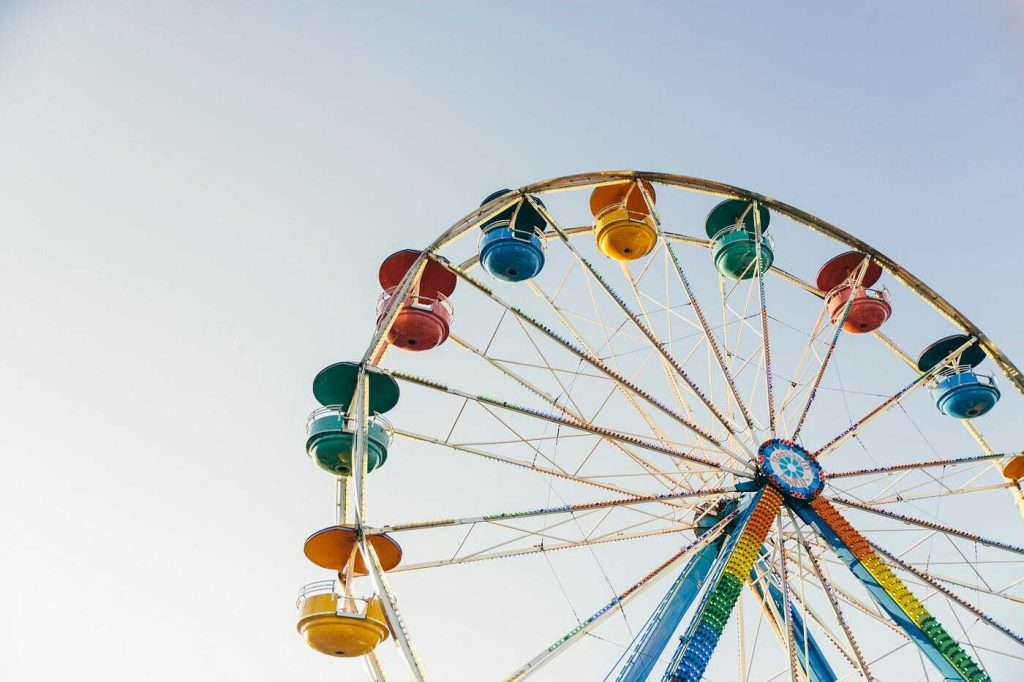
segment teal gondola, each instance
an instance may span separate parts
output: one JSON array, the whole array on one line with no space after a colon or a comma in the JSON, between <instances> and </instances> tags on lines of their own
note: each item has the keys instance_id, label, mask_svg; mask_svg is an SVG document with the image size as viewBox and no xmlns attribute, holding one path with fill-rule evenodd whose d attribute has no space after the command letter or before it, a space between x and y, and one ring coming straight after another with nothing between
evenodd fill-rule
<instances>
[{"instance_id":1,"label":"teal gondola","mask_svg":"<svg viewBox=\"0 0 1024 682\"><path fill-rule=\"evenodd\" d=\"M756 261L758 248L756 237L756 228L754 212L751 200L729 199L717 205L708 215L706 221L706 233L711 240L711 252L715 267L723 276L737 280L751 279L757 275ZM767 233L770 216L769 210L759 205L757 209L761 233L760 252L762 273L772 265L774 258L774 245Z\"/></svg>"}]
</instances>

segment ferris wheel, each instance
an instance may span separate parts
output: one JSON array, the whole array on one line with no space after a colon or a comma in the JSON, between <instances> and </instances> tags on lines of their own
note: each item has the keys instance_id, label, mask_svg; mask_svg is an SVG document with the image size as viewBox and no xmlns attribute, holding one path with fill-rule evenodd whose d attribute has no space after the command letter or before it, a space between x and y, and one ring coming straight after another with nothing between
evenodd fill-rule
<instances>
[{"instance_id":1,"label":"ferris wheel","mask_svg":"<svg viewBox=\"0 0 1024 682\"><path fill-rule=\"evenodd\" d=\"M439 600L477 623L495 623L493 610L554 613L550 595L564 593L566 609L517 633L515 643L533 642L531 650L511 650L500 628L470 625L431 645L485 649L494 669L448 665L440 679L494 679L721 680L991 680L1024 670L1024 547L1019 541L1024 503L1024 429L1018 424L1024 377L996 345L963 314L893 259L839 228L781 201L722 183L671 174L626 171L580 174L496 192L424 248L393 253L380 266L377 324L363 358L330 364L312 382L318 407L307 421L306 452L337 484L334 523L308 536L304 554L331 577L300 590L297 629L313 650L335 657L362 658L369 679L426 679L431 654L418 654L413 635L433 628L431 612L405 608L416 578L460 571L523 579L531 590L494 587L493 599ZM414 504L372 483L387 476L424 485ZM587 605L572 601L571 590L593 582L601 598ZM957 258L951 253L946 271L957 282ZM458 477L432 473L444 466L460 467Z\"/></svg>"}]
</instances>

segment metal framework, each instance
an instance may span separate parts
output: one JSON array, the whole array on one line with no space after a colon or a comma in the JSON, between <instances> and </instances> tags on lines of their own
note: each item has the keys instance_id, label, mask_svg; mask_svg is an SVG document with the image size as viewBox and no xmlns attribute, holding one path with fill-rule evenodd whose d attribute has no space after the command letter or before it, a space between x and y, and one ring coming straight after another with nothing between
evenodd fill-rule
<instances>
[{"instance_id":1,"label":"metal framework","mask_svg":"<svg viewBox=\"0 0 1024 682\"><path fill-rule=\"evenodd\" d=\"M392 297L362 359L349 417L355 422L352 485L339 478L337 522L356 526L361 550L402 657L416 680L427 676L389 579L369 537L446 532L455 549L399 566L395 574L586 547L603 573L595 548L618 543L683 537L682 547L505 677L510 681L527 678L622 614L656 581L679 571L668 591L630 643L618 642L619 658L612 671L620 682L647 680L660 668L665 681L701 680L734 609L737 613L740 678L830 681L855 676L874 680L874 669L895 659L926 662L946 680L987 681L992 661L1024 660L1024 640L990 612L994 605L1024 608L1023 580L1006 576L1024 567L1024 548L962 528L936 501L1011 493L1024 510L1022 486L998 475L998 461L1020 453L996 454L974 423L964 422L983 455L938 450L906 408L907 400L976 340L1018 393L1024 395L1022 373L978 327L922 281L886 255L820 218L777 200L723 183L664 173L608 171L541 181L495 198L455 223L422 252ZM859 393L843 385L838 344L853 299L847 300L831 330L820 307L826 293L776 265L762 270L760 207L865 254L853 280L858 287L872 261L970 339L925 373L914 368L909 383ZM535 508L373 525L368 490L368 368L387 374L419 394L453 407L454 418L420 428L395 428L400 441L462 457L503 464L546 482L548 499L558 484L577 499ZM493 382L473 387L473 373L447 380L413 362L388 362L387 335L431 259L449 271L497 323L478 341L459 329L447 345ZM749 281L700 281L699 265L688 262L684 247L709 248L708 240L671 230L644 183L749 202L753 210L757 264ZM611 271L579 243L590 227L562 227L551 195L624 182L635 182L655 223L659 245L650 256ZM462 238L509 207L531 205L554 230L544 236L550 259L560 247L561 276L500 292L474 273L480 260L459 250ZM807 497L766 474L763 445L788 432L799 443L815 427L803 466L830 456L819 488ZM932 456L876 460L862 437L883 414L904 415ZM819 309L810 333L772 312L776 284L810 295ZM815 403L829 390L844 401L846 418L831 438L822 437ZM755 657L763 622L777 635L779 669L765 670ZM913 368L911 357L886 334L873 333L880 347ZM887 648L862 632L866 623L883 623L892 640ZM385 679L386 657L374 653L365 663L371 680ZM853 443L869 454L870 467L843 466ZM801 355L792 374L785 373L779 349ZM854 419L850 399L873 406ZM789 453L805 452L797 442L784 441ZM668 644L678 632L676 651L666 657ZM788 383L785 397L776 395L775 385Z\"/></svg>"}]
</instances>

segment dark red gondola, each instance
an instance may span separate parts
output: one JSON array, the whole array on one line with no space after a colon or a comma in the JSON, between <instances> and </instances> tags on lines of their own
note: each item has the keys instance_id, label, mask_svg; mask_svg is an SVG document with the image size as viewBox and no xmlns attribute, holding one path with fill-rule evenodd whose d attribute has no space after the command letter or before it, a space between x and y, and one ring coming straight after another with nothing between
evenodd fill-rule
<instances>
[{"instance_id":1,"label":"dark red gondola","mask_svg":"<svg viewBox=\"0 0 1024 682\"><path fill-rule=\"evenodd\" d=\"M388 341L395 346L410 351L421 351L433 348L444 342L448 337L454 314L454 310L448 298L453 293L457 281L456 276L432 258L428 260L419 280L402 302L387 337ZM379 281L383 291L377 303L377 323L381 323L404 277L420 255L420 251L407 249L393 253L382 264L379 271Z\"/></svg>"},{"instance_id":2,"label":"dark red gondola","mask_svg":"<svg viewBox=\"0 0 1024 682\"><path fill-rule=\"evenodd\" d=\"M847 301L853 298L843 328L848 333L857 334L873 332L882 326L892 313L892 309L888 293L884 290L870 289L882 276L882 267L873 261L868 266L860 285L854 288L858 272L866 255L855 251L850 251L839 255L828 261L819 271L816 281L817 288L826 293L825 301L832 323L838 323Z\"/></svg>"}]
</instances>

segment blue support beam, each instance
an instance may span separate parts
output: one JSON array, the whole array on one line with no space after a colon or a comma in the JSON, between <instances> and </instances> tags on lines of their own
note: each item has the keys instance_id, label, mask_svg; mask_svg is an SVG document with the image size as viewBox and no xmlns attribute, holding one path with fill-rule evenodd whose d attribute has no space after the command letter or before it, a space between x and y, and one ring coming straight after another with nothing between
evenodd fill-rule
<instances>
[{"instance_id":1,"label":"blue support beam","mask_svg":"<svg viewBox=\"0 0 1024 682\"><path fill-rule=\"evenodd\" d=\"M803 521L817 530L865 587L878 604L918 647L923 654L943 676L944 680L959 682L973 682L989 679L987 675L981 674L973 681L961 674L947 658L912 620L889 593L866 568L825 520L810 506L803 504L795 504L791 507Z\"/></svg>"},{"instance_id":2,"label":"blue support beam","mask_svg":"<svg viewBox=\"0 0 1024 682\"><path fill-rule=\"evenodd\" d=\"M720 554L724 539L720 537L704 548L689 561L650 618L633 651L617 678L617 682L643 682L647 679L682 619L699 593Z\"/></svg>"},{"instance_id":3,"label":"blue support beam","mask_svg":"<svg viewBox=\"0 0 1024 682\"><path fill-rule=\"evenodd\" d=\"M791 602L790 607L790 619L793 629L793 641L799 663L811 682L836 682L838 678L808 628L806 647L804 639L804 623L801 616ZM775 613L780 614L781 622L776 623L777 630L785 637L784 605L785 601L781 588L772 578L777 577L765 559L767 552L762 548L761 557L756 564L763 575L769 576L765 581L768 586L767 595L776 606ZM751 583L769 617L775 619L769 608L762 583L758 582L755 572L751 570Z\"/></svg>"},{"instance_id":4,"label":"blue support beam","mask_svg":"<svg viewBox=\"0 0 1024 682\"><path fill-rule=\"evenodd\" d=\"M749 520L761 498L762 491L758 491L741 498L738 505L739 514L730 532L730 536L723 542L723 547L705 581L706 587L701 601L684 633L680 638L678 646L662 678L662 682L669 682L678 676L678 668L683 661L688 648L695 642L694 636L700 623L700 617L707 605L715 586L722 574Z\"/></svg>"}]
</instances>

